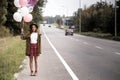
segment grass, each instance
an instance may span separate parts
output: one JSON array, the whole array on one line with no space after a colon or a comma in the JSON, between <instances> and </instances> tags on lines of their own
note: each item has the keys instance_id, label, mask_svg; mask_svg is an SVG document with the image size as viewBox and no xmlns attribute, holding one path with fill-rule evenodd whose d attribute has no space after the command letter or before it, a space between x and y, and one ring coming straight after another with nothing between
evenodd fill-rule
<instances>
[{"instance_id":1,"label":"grass","mask_svg":"<svg viewBox=\"0 0 120 80\"><path fill-rule=\"evenodd\" d=\"M0 39L0 80L13 80L14 78L14 73L18 72L20 71L19 67L22 63L22 62L25 57L24 52L25 54L25 42L23 41L18 37L6 37L8 38Z\"/></svg>"},{"instance_id":2,"label":"grass","mask_svg":"<svg viewBox=\"0 0 120 80\"><path fill-rule=\"evenodd\" d=\"M81 34L83 35L95 37L104 38L108 38L112 37L112 35L108 33L101 33L89 32L82 32Z\"/></svg>"},{"instance_id":3,"label":"grass","mask_svg":"<svg viewBox=\"0 0 120 80\"><path fill-rule=\"evenodd\" d=\"M112 40L120 41L120 36L114 37L112 34L108 33L101 33L89 32L84 32L80 33L80 34L88 36L100 38Z\"/></svg>"}]
</instances>

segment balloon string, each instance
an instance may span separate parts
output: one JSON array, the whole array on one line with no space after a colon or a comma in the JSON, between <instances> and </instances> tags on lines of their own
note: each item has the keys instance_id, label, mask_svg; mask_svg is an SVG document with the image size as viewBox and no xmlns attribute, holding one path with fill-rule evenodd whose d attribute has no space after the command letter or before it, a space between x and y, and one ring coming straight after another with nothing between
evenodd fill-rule
<instances>
[{"instance_id":1,"label":"balloon string","mask_svg":"<svg viewBox=\"0 0 120 80\"><path fill-rule=\"evenodd\" d=\"M24 20L22 20L22 23L21 34L24 34Z\"/></svg>"}]
</instances>

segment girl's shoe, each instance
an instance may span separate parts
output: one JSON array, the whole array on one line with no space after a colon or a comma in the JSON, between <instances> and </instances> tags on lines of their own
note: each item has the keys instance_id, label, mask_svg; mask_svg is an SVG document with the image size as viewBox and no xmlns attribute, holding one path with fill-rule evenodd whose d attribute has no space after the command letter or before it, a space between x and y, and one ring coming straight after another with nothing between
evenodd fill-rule
<instances>
[{"instance_id":1,"label":"girl's shoe","mask_svg":"<svg viewBox=\"0 0 120 80\"><path fill-rule=\"evenodd\" d=\"M34 76L37 76L37 71L35 71Z\"/></svg>"},{"instance_id":2,"label":"girl's shoe","mask_svg":"<svg viewBox=\"0 0 120 80\"><path fill-rule=\"evenodd\" d=\"M33 72L32 70L30 76L33 76Z\"/></svg>"}]
</instances>

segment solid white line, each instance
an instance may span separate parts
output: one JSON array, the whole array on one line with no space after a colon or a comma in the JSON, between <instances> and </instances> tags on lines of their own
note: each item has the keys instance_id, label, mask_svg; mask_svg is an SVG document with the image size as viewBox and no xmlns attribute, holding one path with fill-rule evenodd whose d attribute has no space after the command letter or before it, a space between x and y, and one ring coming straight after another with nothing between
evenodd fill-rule
<instances>
[{"instance_id":1,"label":"solid white line","mask_svg":"<svg viewBox=\"0 0 120 80\"><path fill-rule=\"evenodd\" d=\"M104 49L98 46L96 46L96 48L100 49Z\"/></svg>"},{"instance_id":2,"label":"solid white line","mask_svg":"<svg viewBox=\"0 0 120 80\"><path fill-rule=\"evenodd\" d=\"M66 69L71 76L73 80L80 80L78 78L69 66L66 62L62 57L55 47L53 45L47 36L44 30L43 31L43 32L46 38L51 46L58 57L63 64Z\"/></svg>"},{"instance_id":3,"label":"solid white line","mask_svg":"<svg viewBox=\"0 0 120 80\"><path fill-rule=\"evenodd\" d=\"M120 55L119 51L118 53L117 51L115 54Z\"/></svg>"}]
</instances>

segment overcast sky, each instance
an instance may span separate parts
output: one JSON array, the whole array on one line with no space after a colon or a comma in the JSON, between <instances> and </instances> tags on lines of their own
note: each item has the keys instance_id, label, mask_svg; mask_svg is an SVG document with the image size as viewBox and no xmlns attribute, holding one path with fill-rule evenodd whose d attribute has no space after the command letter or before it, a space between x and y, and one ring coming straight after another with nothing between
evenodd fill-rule
<instances>
[{"instance_id":1,"label":"overcast sky","mask_svg":"<svg viewBox=\"0 0 120 80\"><path fill-rule=\"evenodd\" d=\"M48 0L48 1L44 9L43 10L43 16L50 16L61 15L65 14L65 16L68 15L68 16L72 16L75 11L77 11L77 10L79 7L79 2L80 0ZM92 4L96 3L97 1L101 1L99 0L81 0L81 6L83 9L85 5L88 7ZM110 2L114 4L114 1L116 0L107 0L105 1ZM106 0L101 0L103 1L104 1Z\"/></svg>"}]
</instances>

